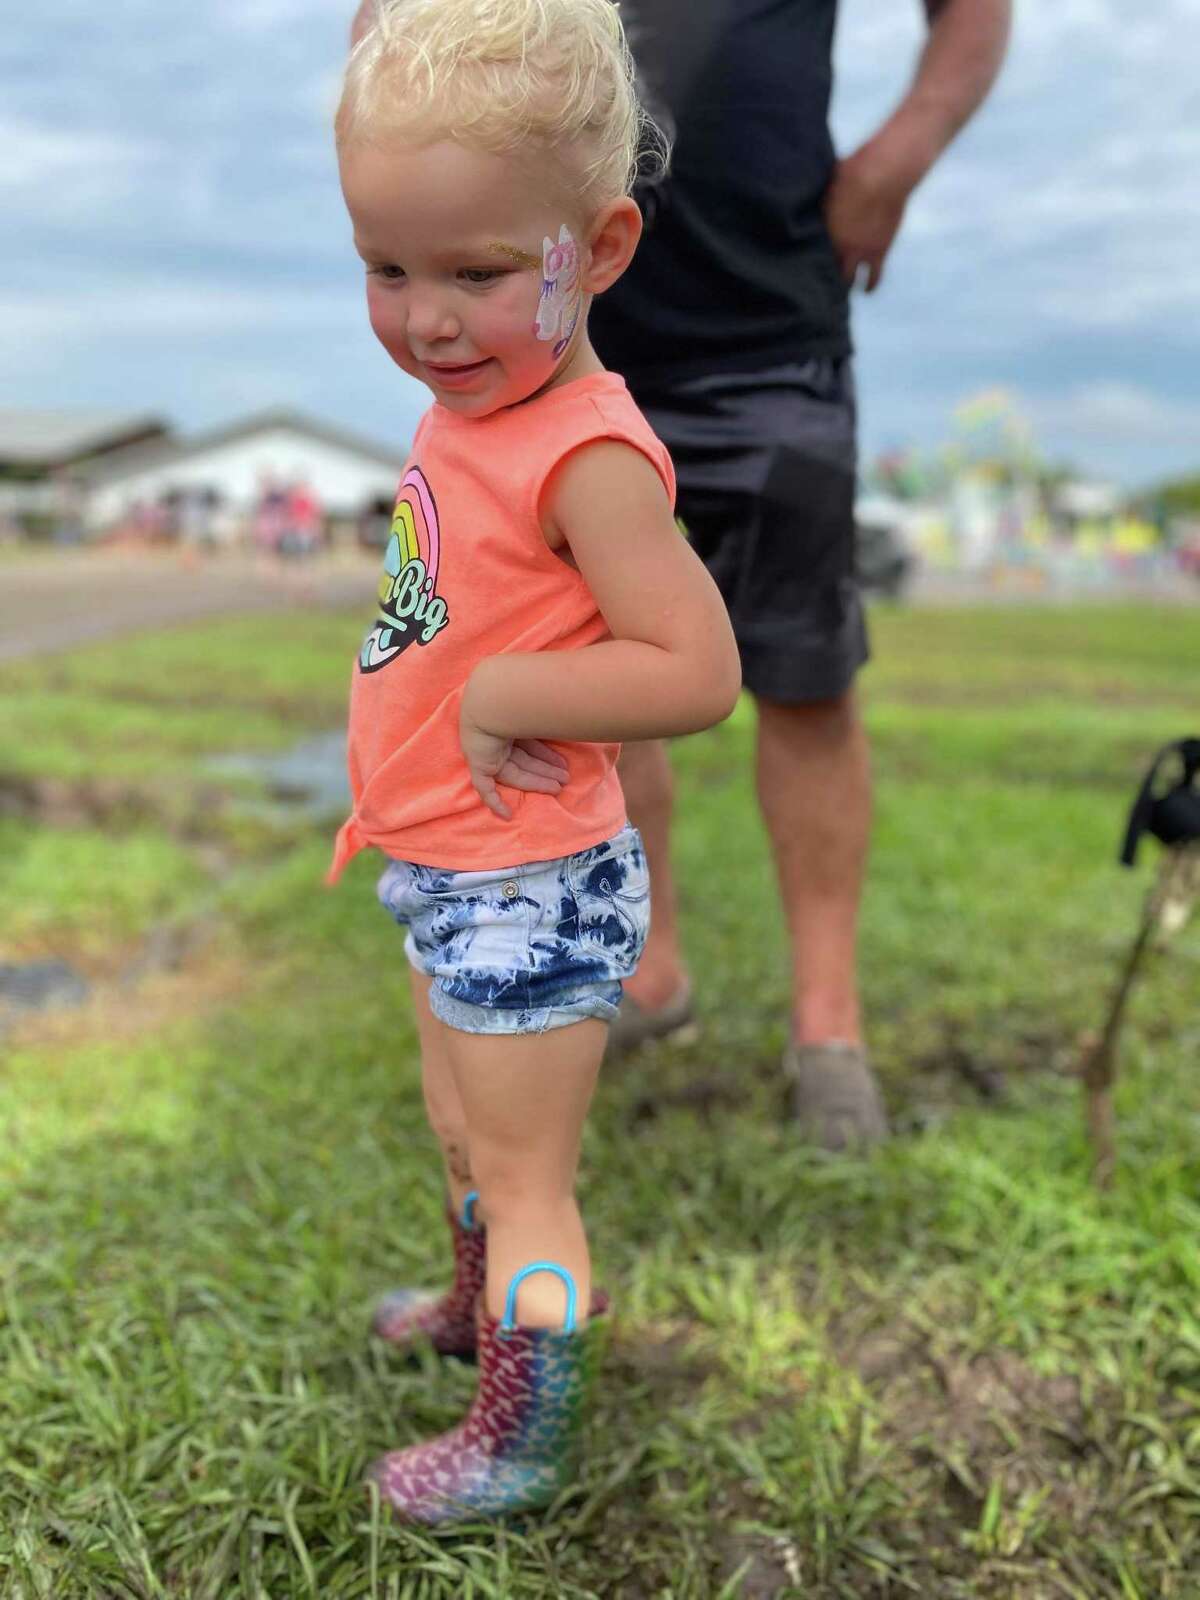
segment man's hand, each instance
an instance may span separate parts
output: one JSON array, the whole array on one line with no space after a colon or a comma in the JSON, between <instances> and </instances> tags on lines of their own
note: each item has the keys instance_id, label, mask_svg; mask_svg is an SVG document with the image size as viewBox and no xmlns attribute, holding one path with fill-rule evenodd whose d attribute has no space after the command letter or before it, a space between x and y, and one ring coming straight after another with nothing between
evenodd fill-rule
<instances>
[{"instance_id":1,"label":"man's hand","mask_svg":"<svg viewBox=\"0 0 1200 1600\"><path fill-rule=\"evenodd\" d=\"M460 741L473 785L486 805L503 820L511 820L512 812L499 795L496 785L501 784L521 790L551 794L559 793L570 775L565 759L548 745L533 739L511 739L489 733L474 720L469 709L469 693L464 695L460 712Z\"/></svg>"},{"instance_id":2,"label":"man's hand","mask_svg":"<svg viewBox=\"0 0 1200 1600\"><path fill-rule=\"evenodd\" d=\"M902 222L911 187L897 162L890 157L885 135L880 135L837 164L825 198L825 220L847 284L854 285L863 267L866 271L865 291L872 292L881 281L885 260Z\"/></svg>"},{"instance_id":3,"label":"man's hand","mask_svg":"<svg viewBox=\"0 0 1200 1600\"><path fill-rule=\"evenodd\" d=\"M1013 0L924 0L930 28L914 82L899 106L875 135L836 167L824 201L826 222L847 283L853 284L865 267L867 292L876 289L911 193L984 99L1004 60Z\"/></svg>"}]
</instances>

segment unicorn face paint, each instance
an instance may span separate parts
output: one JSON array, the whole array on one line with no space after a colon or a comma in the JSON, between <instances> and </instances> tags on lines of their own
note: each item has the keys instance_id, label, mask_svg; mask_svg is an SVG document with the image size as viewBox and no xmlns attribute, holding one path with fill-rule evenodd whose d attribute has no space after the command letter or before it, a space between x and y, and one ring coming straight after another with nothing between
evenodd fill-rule
<instances>
[{"instance_id":1,"label":"unicorn face paint","mask_svg":"<svg viewBox=\"0 0 1200 1600\"><path fill-rule=\"evenodd\" d=\"M578 246L566 224L561 224L557 243L545 236L543 246L543 279L535 327L537 339L545 341L555 340L552 357L556 360L567 347L579 318L583 298L580 283Z\"/></svg>"}]
</instances>

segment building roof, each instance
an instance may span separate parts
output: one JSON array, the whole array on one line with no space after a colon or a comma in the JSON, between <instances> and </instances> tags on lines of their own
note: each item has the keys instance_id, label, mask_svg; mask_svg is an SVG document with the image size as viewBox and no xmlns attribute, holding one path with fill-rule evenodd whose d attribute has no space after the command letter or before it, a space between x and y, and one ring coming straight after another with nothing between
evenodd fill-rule
<instances>
[{"instance_id":1,"label":"building roof","mask_svg":"<svg viewBox=\"0 0 1200 1600\"><path fill-rule=\"evenodd\" d=\"M404 451L388 449L351 431L315 419L295 410L281 407L265 410L212 430L183 439L175 438L131 446L87 465L86 474L92 484L97 485L140 471L177 462L269 430L287 429L367 458L395 472L403 462Z\"/></svg>"},{"instance_id":2,"label":"building roof","mask_svg":"<svg viewBox=\"0 0 1200 1600\"><path fill-rule=\"evenodd\" d=\"M110 450L154 434L165 435L168 431L166 422L153 414L100 409L72 409L50 410L0 408L0 462L46 468L73 461L101 450Z\"/></svg>"}]
</instances>

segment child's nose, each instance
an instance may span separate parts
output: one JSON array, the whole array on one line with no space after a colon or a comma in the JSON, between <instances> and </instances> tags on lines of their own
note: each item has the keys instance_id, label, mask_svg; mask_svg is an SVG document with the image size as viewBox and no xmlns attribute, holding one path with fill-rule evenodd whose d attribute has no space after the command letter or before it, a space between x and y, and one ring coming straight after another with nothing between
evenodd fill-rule
<instances>
[{"instance_id":1,"label":"child's nose","mask_svg":"<svg viewBox=\"0 0 1200 1600\"><path fill-rule=\"evenodd\" d=\"M459 322L445 296L428 290L420 291L410 290L408 306L408 332L410 339L422 343L457 337L460 330Z\"/></svg>"}]
</instances>

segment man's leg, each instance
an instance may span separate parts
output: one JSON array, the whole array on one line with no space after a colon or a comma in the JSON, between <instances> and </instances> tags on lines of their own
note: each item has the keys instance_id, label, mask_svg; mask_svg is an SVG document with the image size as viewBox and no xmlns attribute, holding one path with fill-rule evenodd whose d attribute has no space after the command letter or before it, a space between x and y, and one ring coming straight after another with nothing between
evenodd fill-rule
<instances>
[{"instance_id":1,"label":"man's leg","mask_svg":"<svg viewBox=\"0 0 1200 1600\"><path fill-rule=\"evenodd\" d=\"M829 1150L876 1142L887 1135L886 1114L863 1046L856 973L856 937L870 826L870 778L868 748L852 688L837 697L791 704L758 696L757 782L759 801L774 856L793 964L791 1038L782 1063L791 1085L792 1113L808 1138Z\"/></svg>"},{"instance_id":2,"label":"man's leg","mask_svg":"<svg viewBox=\"0 0 1200 1600\"><path fill-rule=\"evenodd\" d=\"M793 963L792 1038L796 1044L863 1043L856 974L856 935L870 827L869 752L853 689L837 699L790 705L758 698L757 786L759 802L773 852Z\"/></svg>"},{"instance_id":3,"label":"man's leg","mask_svg":"<svg viewBox=\"0 0 1200 1600\"><path fill-rule=\"evenodd\" d=\"M856 975L856 934L870 823L869 751L852 689L840 698L792 706L758 698L757 784L759 801L774 856L793 967L792 1034L796 1043L862 1043ZM651 929L638 971L625 985L626 994L645 1013L659 1012L674 1000L688 980L680 940L670 846L674 780L665 743L658 741L626 745L619 767L630 819L642 834L651 874Z\"/></svg>"},{"instance_id":4,"label":"man's leg","mask_svg":"<svg viewBox=\"0 0 1200 1600\"><path fill-rule=\"evenodd\" d=\"M869 650L855 578L855 408L850 360L815 358L765 373L727 375L646 397L648 418L671 448L681 475L680 511L692 542L726 599L741 651L744 680L758 707L757 793L775 860L794 973L790 1042L783 1066L791 1079L794 1111L812 1137L830 1149L884 1135L884 1112L863 1050L855 965L856 930L870 826L870 762L851 684ZM631 747L620 768L631 820L643 831L651 872L651 936L642 964L626 991L638 1008L661 1008L686 973L679 947L669 855L671 784L664 757ZM649 1015L643 1010L632 1038L648 1033ZM621 1032L626 1005L612 1030L614 1044Z\"/></svg>"},{"instance_id":5,"label":"man's leg","mask_svg":"<svg viewBox=\"0 0 1200 1600\"><path fill-rule=\"evenodd\" d=\"M651 880L651 917L649 935L635 975L623 983L624 995L647 1015L667 1009L688 983L680 942L677 915L677 899L671 860L671 826L674 796L674 780L666 742L658 740L625 744L622 749L618 769L630 821L638 828L644 844Z\"/></svg>"},{"instance_id":6,"label":"man's leg","mask_svg":"<svg viewBox=\"0 0 1200 1600\"><path fill-rule=\"evenodd\" d=\"M793 1111L816 1141L831 1149L883 1137L887 1129L883 1109L863 1051L856 969L856 936L870 825L869 754L853 689L835 699L791 705L758 697L757 781L759 800L775 862L793 969L791 1042L784 1062L793 1082ZM630 745L623 754L621 772L631 821L643 831L651 877L651 934L638 972L624 987L641 1010L640 1025L653 1025L687 978L679 943L670 849L673 783L664 744Z\"/></svg>"}]
</instances>

